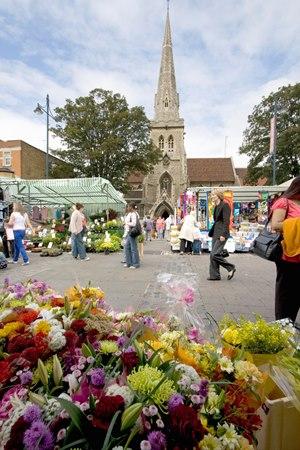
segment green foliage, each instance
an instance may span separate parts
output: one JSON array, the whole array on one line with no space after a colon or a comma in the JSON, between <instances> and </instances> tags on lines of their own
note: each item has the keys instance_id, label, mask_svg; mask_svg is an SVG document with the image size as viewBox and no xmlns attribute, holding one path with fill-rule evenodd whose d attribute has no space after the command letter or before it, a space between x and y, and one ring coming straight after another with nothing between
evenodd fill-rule
<instances>
[{"instance_id":1,"label":"green foliage","mask_svg":"<svg viewBox=\"0 0 300 450\"><path fill-rule=\"evenodd\" d=\"M102 89L95 89L85 97L80 97L74 100L67 99L64 107L56 108L56 126L51 130L61 138L68 150L58 150L57 154L74 167L74 171L80 176L98 176L108 179L116 188L124 191L128 188L127 179L130 173L137 171L145 174L151 171L161 158L161 152L150 140L150 125L143 108L138 106L129 108L125 97Z\"/></svg>"},{"instance_id":2,"label":"green foliage","mask_svg":"<svg viewBox=\"0 0 300 450\"><path fill-rule=\"evenodd\" d=\"M269 154L270 138L270 121L274 113L276 104L277 125L276 178L277 185L300 174L300 83L293 85L283 86L276 92L271 94L267 97L263 97L262 101L254 107L253 113L248 118L248 126L244 132L244 138L242 146L240 148L240 154L244 154L251 158L248 167L247 181L251 183L255 182L261 177L267 177L269 184L272 180L272 165Z\"/></svg>"},{"instance_id":3,"label":"green foliage","mask_svg":"<svg viewBox=\"0 0 300 450\"><path fill-rule=\"evenodd\" d=\"M44 237L42 241L44 247L47 247L50 242L53 242L53 245L58 245L62 243L62 239L61 236L57 236L53 237L51 235L47 235L49 236Z\"/></svg>"}]
</instances>

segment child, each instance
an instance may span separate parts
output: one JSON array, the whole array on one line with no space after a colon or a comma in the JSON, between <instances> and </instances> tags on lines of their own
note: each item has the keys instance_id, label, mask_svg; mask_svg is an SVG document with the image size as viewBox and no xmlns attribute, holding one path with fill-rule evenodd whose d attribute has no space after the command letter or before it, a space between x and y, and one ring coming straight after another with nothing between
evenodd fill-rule
<instances>
[{"instance_id":1,"label":"child","mask_svg":"<svg viewBox=\"0 0 300 450\"><path fill-rule=\"evenodd\" d=\"M201 234L200 230L198 226L195 226L193 232L193 236L194 240L193 243L193 254L201 254Z\"/></svg>"},{"instance_id":2,"label":"child","mask_svg":"<svg viewBox=\"0 0 300 450\"><path fill-rule=\"evenodd\" d=\"M9 219L6 219L5 222L5 232L4 239L6 240L7 244L6 249L7 247L7 255L5 255L7 258L10 257L13 259L14 255L14 237L13 228L9 226L8 225Z\"/></svg>"}]
</instances>

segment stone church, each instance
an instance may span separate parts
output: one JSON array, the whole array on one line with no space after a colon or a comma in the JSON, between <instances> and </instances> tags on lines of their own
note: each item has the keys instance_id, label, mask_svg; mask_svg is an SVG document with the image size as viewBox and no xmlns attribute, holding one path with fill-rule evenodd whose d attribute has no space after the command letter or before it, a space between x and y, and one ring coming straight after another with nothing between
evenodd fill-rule
<instances>
[{"instance_id":1,"label":"stone church","mask_svg":"<svg viewBox=\"0 0 300 450\"><path fill-rule=\"evenodd\" d=\"M151 122L151 139L162 151L162 160L147 176L137 173L131 175L128 180L132 190L125 196L128 202L133 201L137 204L141 215L149 214L156 217L161 216L166 217L174 212L180 193L184 192L189 186L222 186L239 184L238 177L231 158L197 158L187 159L184 144L184 121L179 112L179 95L177 91L173 54L169 13L169 8L167 12L158 84L154 105L154 118Z\"/></svg>"}]
</instances>

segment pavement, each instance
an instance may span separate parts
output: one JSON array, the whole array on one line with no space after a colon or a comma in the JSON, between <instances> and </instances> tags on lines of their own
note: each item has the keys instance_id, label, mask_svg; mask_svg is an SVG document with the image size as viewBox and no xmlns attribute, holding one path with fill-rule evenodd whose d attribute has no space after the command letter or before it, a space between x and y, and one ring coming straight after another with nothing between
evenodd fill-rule
<instances>
[{"instance_id":1,"label":"pavement","mask_svg":"<svg viewBox=\"0 0 300 450\"><path fill-rule=\"evenodd\" d=\"M148 307L152 302L164 304L166 300L166 295L157 281L157 275L165 273L180 275L187 279L196 280L197 302L197 311L203 315L208 314L218 321L226 312L237 318L241 315L251 318L258 314L269 320L274 320L274 303L275 265L254 255L248 254L232 254L229 258L232 263L236 265L237 271L233 279L228 282L226 270L222 271L222 281L207 281L209 262L209 254L195 255L190 256L171 253L169 244L164 241L153 241L145 245L144 255L140 269L133 270L125 267L121 264L122 254L90 254L90 261L74 260L71 255L66 253L57 257L41 257L37 254L30 254L30 265L25 266L9 264L8 269L0 271L0 285L7 276L14 282L35 278L45 281L62 294L67 288L75 284L86 285L90 282L92 285L101 287L105 292L107 301L111 304L113 308L119 310Z\"/></svg>"}]
</instances>

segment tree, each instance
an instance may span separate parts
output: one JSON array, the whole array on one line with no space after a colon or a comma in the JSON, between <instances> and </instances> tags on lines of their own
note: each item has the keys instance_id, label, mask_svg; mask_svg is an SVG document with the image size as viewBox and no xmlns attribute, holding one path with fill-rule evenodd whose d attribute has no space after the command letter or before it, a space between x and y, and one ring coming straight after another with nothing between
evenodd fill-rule
<instances>
[{"instance_id":1,"label":"tree","mask_svg":"<svg viewBox=\"0 0 300 450\"><path fill-rule=\"evenodd\" d=\"M145 114L143 107L138 106L129 108L126 100L123 96L101 89L95 89L85 97L79 97L74 101L67 99L64 107L55 109L57 125L51 130L61 138L66 147L65 151L60 149L57 153L64 161L73 165L75 173L79 176L98 176L108 179L115 188L125 192L128 188L127 180L130 173L134 172L149 173L161 158L161 152L154 145L150 139L150 123Z\"/></svg>"},{"instance_id":2,"label":"tree","mask_svg":"<svg viewBox=\"0 0 300 450\"><path fill-rule=\"evenodd\" d=\"M300 174L300 83L293 85L284 86L278 89L277 93L272 93L267 97L263 97L262 101L254 107L253 113L248 118L248 126L244 132L244 138L242 146L240 148L240 154L244 154L250 157L250 161L248 167L247 182L255 182L261 177L266 177L271 184L272 180L272 161L269 153L270 141L270 121L276 109L277 140L276 153L276 182L279 184Z\"/></svg>"}]
</instances>

